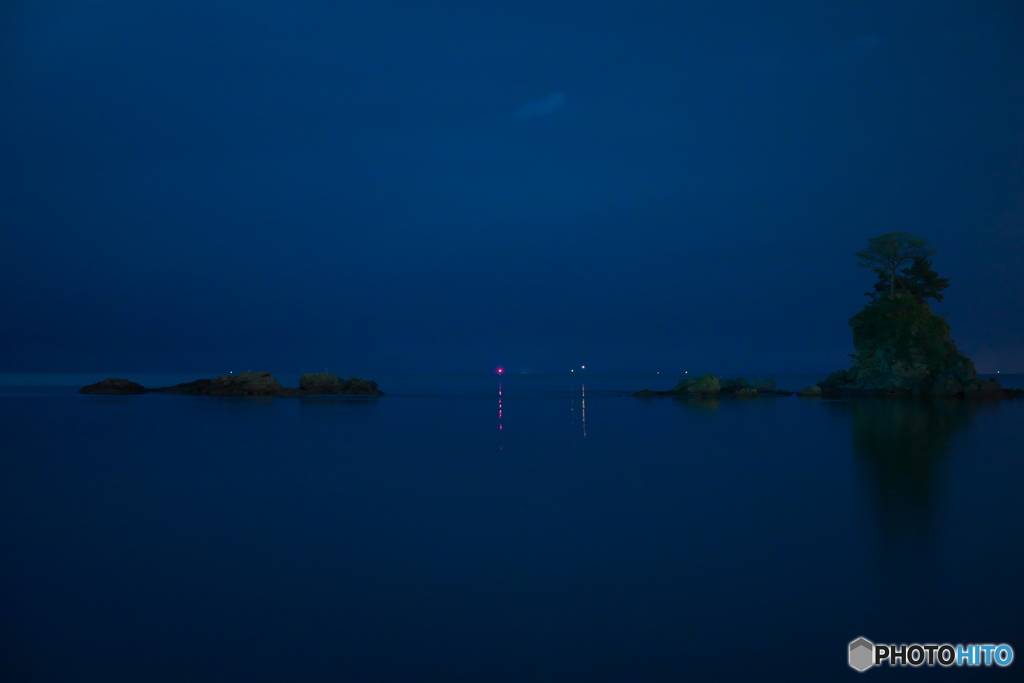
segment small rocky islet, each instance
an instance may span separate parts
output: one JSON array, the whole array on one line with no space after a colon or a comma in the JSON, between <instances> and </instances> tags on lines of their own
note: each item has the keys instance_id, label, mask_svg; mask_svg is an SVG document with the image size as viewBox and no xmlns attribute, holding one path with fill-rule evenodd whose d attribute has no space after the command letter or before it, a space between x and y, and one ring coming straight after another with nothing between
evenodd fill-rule
<instances>
[{"instance_id":1,"label":"small rocky islet","mask_svg":"<svg viewBox=\"0 0 1024 683\"><path fill-rule=\"evenodd\" d=\"M272 397L291 398L322 395L347 395L380 396L384 395L375 381L354 377L345 379L328 372L303 374L298 388L284 387L267 371L252 371L206 379L201 379L168 387L148 388L124 378L110 378L78 389L81 394L127 395L155 393L226 397Z\"/></svg>"},{"instance_id":2,"label":"small rocky islet","mask_svg":"<svg viewBox=\"0 0 1024 683\"><path fill-rule=\"evenodd\" d=\"M665 391L657 391L646 388L631 395L642 397L659 397L663 396L676 397L732 396L738 398L756 398L760 396L791 396L794 392L776 389L776 381L771 379L763 379L751 382L746 378L729 379L721 380L717 376L708 374L684 378L673 388Z\"/></svg>"}]
</instances>

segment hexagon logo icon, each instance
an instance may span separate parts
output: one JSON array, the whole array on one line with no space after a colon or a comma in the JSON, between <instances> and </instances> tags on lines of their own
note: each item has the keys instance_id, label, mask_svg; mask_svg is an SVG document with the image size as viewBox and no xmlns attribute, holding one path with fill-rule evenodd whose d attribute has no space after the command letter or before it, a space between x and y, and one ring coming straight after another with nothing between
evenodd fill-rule
<instances>
[{"instance_id":1,"label":"hexagon logo icon","mask_svg":"<svg viewBox=\"0 0 1024 683\"><path fill-rule=\"evenodd\" d=\"M874 644L863 637L861 637L849 643L849 665L860 673L873 666L873 656Z\"/></svg>"}]
</instances>

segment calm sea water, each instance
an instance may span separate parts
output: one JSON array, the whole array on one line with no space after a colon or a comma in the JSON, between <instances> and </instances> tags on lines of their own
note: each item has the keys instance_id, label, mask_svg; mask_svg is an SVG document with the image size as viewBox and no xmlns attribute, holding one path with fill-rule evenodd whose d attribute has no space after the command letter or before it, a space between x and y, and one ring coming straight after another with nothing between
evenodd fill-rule
<instances>
[{"instance_id":1,"label":"calm sea water","mask_svg":"<svg viewBox=\"0 0 1024 683\"><path fill-rule=\"evenodd\" d=\"M766 398L755 401L640 399L622 395L641 388L669 388L676 376L420 376L377 378L388 395L380 399L223 399L182 396L83 396L74 389L100 377L0 376L0 517L0 679L13 682L270 681L536 681L827 680L857 676L846 664L847 643L860 635L876 642L1010 643L1024 658L1024 401L979 405L964 402L836 401ZM870 677L1019 680L1023 659L1006 670L872 670ZM132 377L154 386L196 377ZM789 377L779 383L794 390L816 378ZM1024 387L1024 377L1002 377L1004 386Z\"/></svg>"}]
</instances>

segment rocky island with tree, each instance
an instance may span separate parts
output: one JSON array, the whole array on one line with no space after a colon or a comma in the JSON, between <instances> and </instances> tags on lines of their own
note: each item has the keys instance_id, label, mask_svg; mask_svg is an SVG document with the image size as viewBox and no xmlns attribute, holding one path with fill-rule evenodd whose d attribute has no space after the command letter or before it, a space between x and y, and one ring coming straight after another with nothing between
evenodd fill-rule
<instances>
[{"instance_id":1,"label":"rocky island with tree","mask_svg":"<svg viewBox=\"0 0 1024 683\"><path fill-rule=\"evenodd\" d=\"M908 233L894 232L869 239L868 246L857 254L859 266L869 269L877 275L867 306L850 319L855 353L853 367L833 372L823 381L797 392L801 397L962 397L991 399L1024 397L1024 391L1003 389L997 379L980 379L972 362L956 348L946 317L932 313L928 300L942 301L950 280L941 277L933 270L928 240ZM763 394L790 394L774 390L774 382L757 387L744 380L720 380L712 374L683 380L669 391L641 390L636 396L704 396L725 393L741 398L753 398Z\"/></svg>"},{"instance_id":2,"label":"rocky island with tree","mask_svg":"<svg viewBox=\"0 0 1024 683\"><path fill-rule=\"evenodd\" d=\"M869 269L877 275L868 304L849 321L853 336L853 367L833 373L818 385L824 396L921 396L999 398L1015 396L1020 392L1004 391L996 379L980 379L971 360L959 351L951 336L950 326L944 317L932 312L928 300L941 301L950 280L941 277L933 270L930 258L934 252L926 239L908 233L894 232L869 239L868 246L857 254L859 266Z\"/></svg>"}]
</instances>

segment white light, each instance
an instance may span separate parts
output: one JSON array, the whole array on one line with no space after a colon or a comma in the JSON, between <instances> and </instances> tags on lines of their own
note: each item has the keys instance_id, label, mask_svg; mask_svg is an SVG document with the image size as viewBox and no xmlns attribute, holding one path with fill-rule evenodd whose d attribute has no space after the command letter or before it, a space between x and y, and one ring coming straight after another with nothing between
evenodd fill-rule
<instances>
[{"instance_id":1,"label":"white light","mask_svg":"<svg viewBox=\"0 0 1024 683\"><path fill-rule=\"evenodd\" d=\"M582 368L580 369L585 369L585 365L584 365L580 367Z\"/></svg>"}]
</instances>

